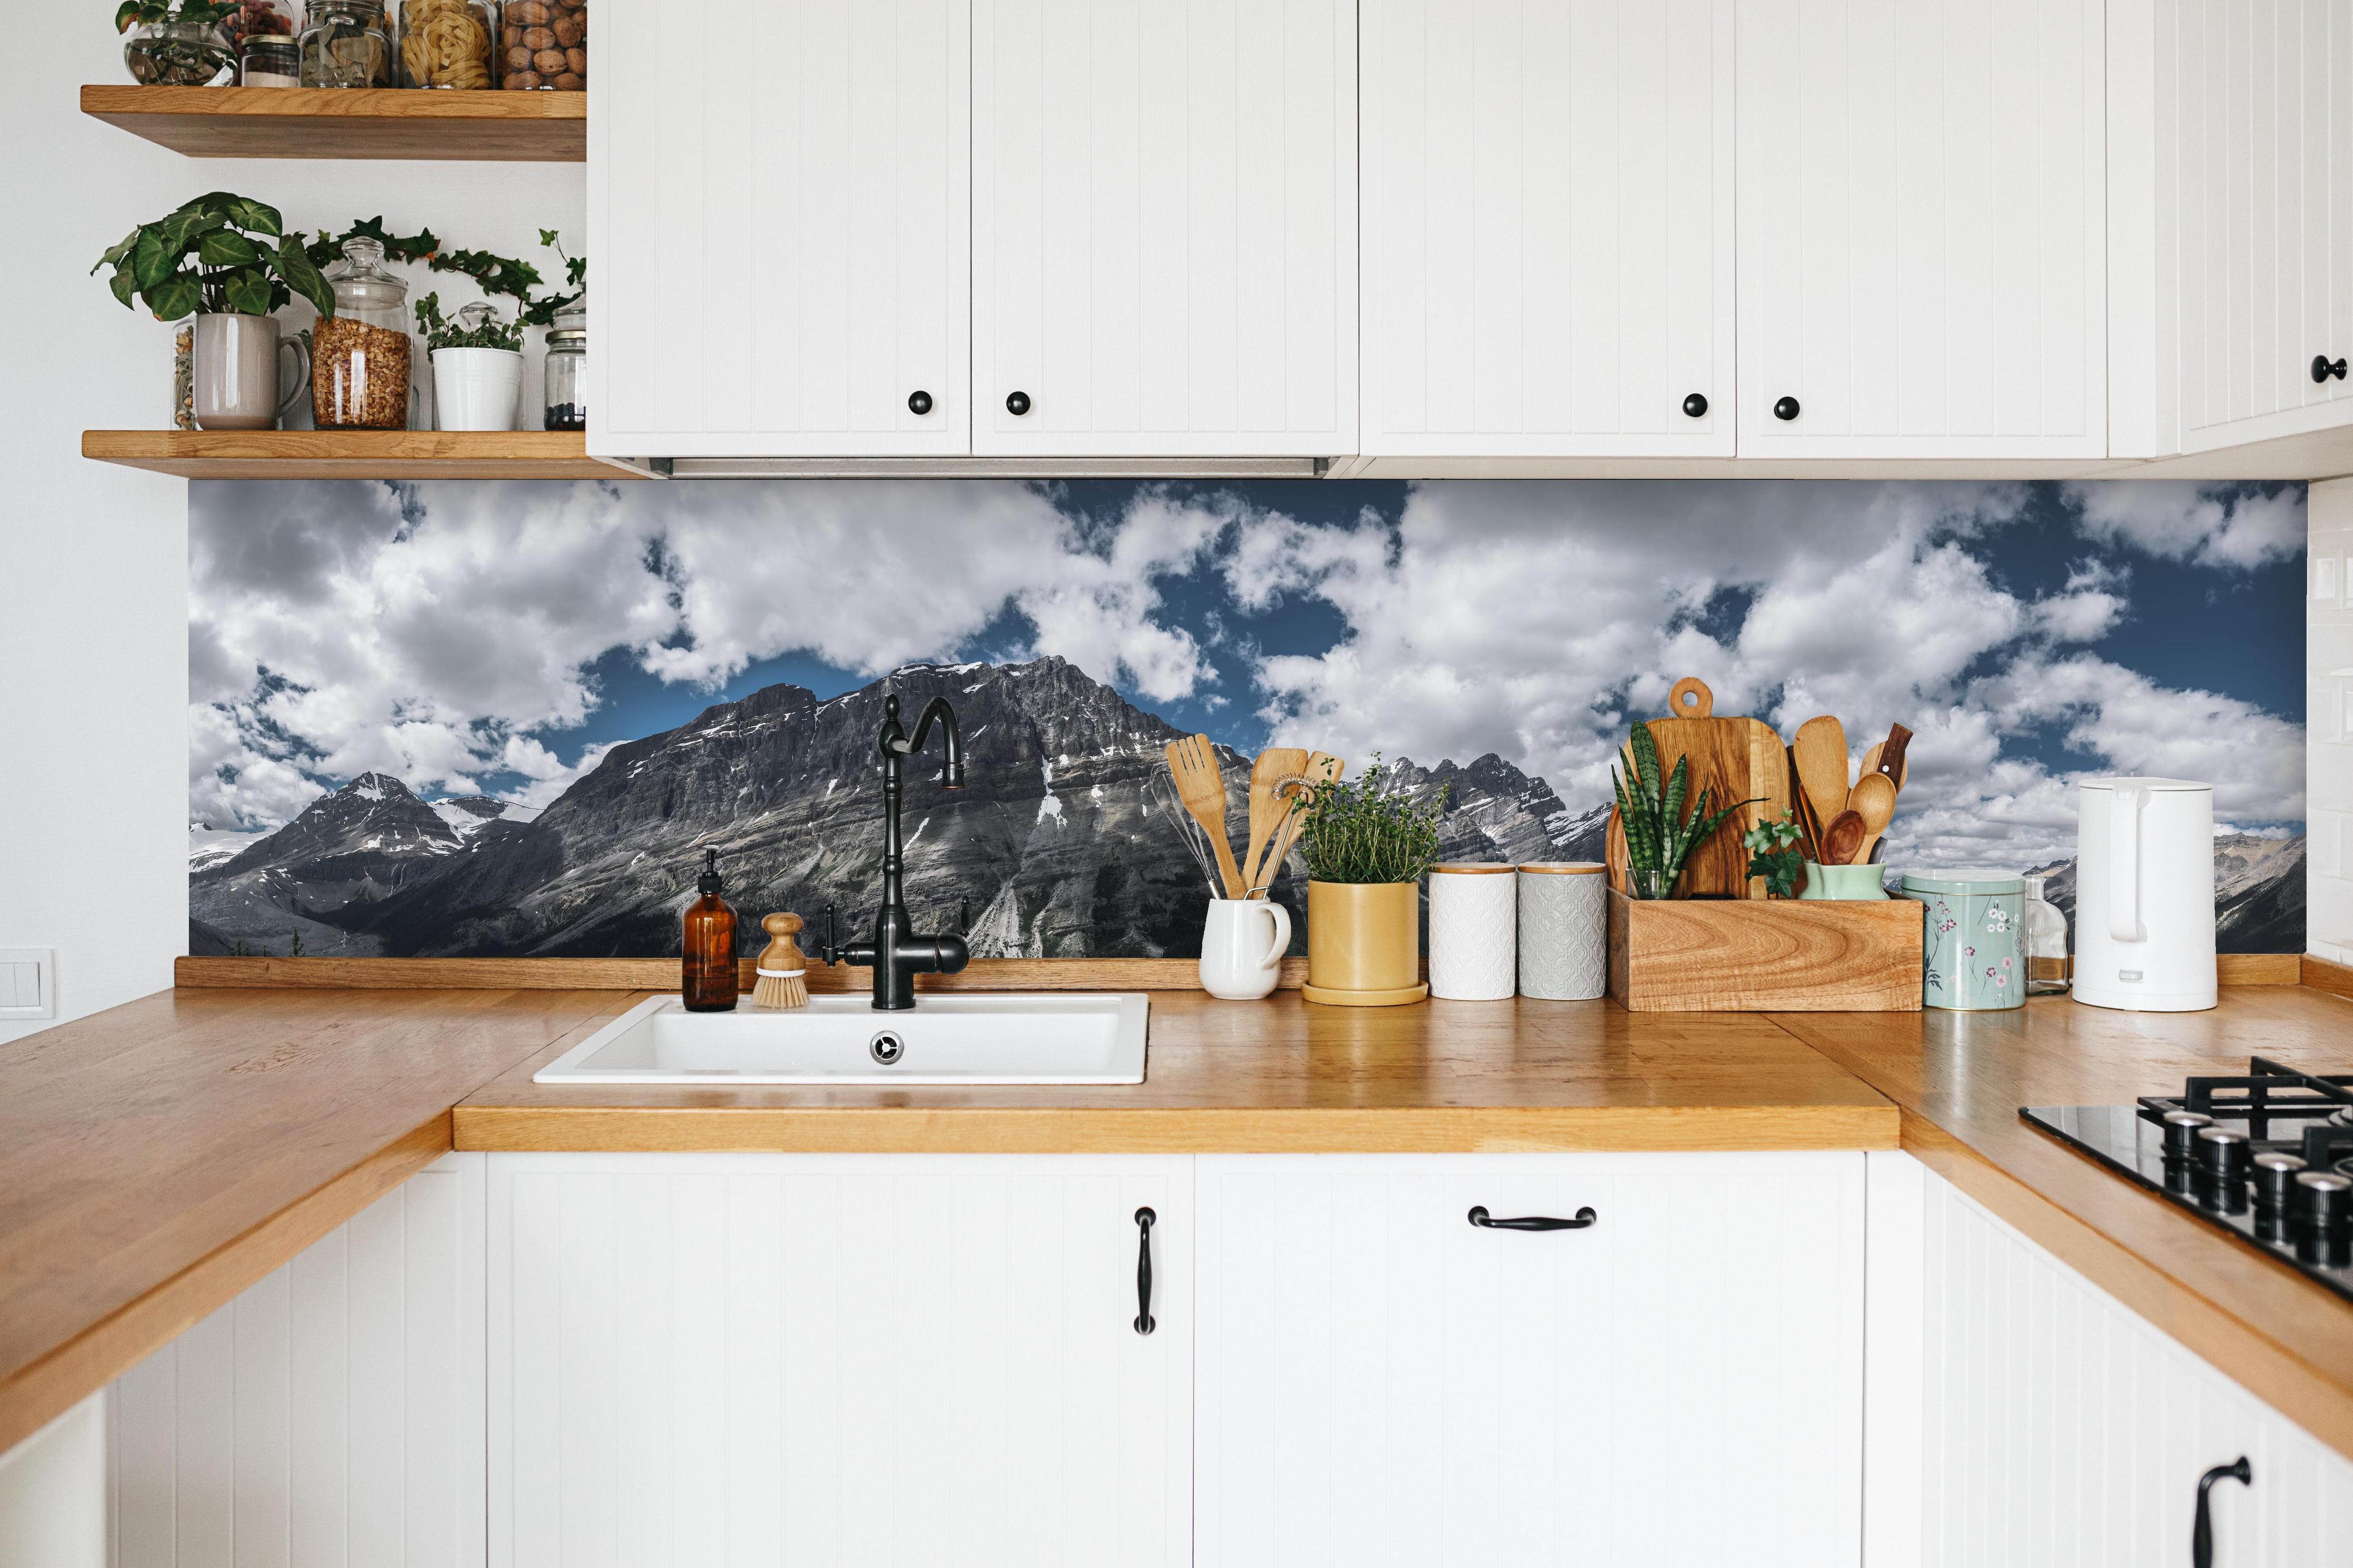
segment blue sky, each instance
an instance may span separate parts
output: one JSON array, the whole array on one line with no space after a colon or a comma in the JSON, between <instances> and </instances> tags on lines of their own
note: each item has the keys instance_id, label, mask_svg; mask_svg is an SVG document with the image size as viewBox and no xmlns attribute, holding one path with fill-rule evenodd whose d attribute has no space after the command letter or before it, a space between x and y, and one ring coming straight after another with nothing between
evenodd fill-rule
<instances>
[{"instance_id":1,"label":"blue sky","mask_svg":"<svg viewBox=\"0 0 2353 1568\"><path fill-rule=\"evenodd\" d=\"M1717 687L1720 712L1756 711L1782 724L1832 710L1859 736L1910 724L1924 833L1960 849L1987 828L2052 837L2069 818L2068 775L2121 770L2215 773L2224 815L2257 826L2301 818L2302 487L1723 481L1393 483L1306 480L1205 484L929 482L192 486L192 816L269 826L352 773L383 767L428 794L484 792L544 802L605 750L779 680L837 695L905 660L1068 657L1146 709L1250 751L1278 735L1432 762L1493 752L1549 780L1573 805L1606 795L1607 760L1630 712L1659 712L1666 683L1694 672Z\"/></svg>"}]
</instances>

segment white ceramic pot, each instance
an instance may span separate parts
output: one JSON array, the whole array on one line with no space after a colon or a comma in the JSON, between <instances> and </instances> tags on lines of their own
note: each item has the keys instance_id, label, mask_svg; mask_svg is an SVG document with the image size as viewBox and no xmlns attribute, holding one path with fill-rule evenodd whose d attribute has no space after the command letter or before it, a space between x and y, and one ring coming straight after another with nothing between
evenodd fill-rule
<instances>
[{"instance_id":1,"label":"white ceramic pot","mask_svg":"<svg viewBox=\"0 0 2353 1568\"><path fill-rule=\"evenodd\" d=\"M1444 863L1432 867L1428 882L1428 939L1429 984L1432 997L1453 1000L1499 1000L1513 996L1516 972L1516 878L1512 866L1472 863Z\"/></svg>"},{"instance_id":2,"label":"white ceramic pot","mask_svg":"<svg viewBox=\"0 0 2353 1568\"><path fill-rule=\"evenodd\" d=\"M1202 941L1199 972L1203 990L1223 1000L1254 1000L1269 995L1277 984L1282 961L1291 943L1292 925L1287 907L1269 900L1212 900L1209 903Z\"/></svg>"},{"instance_id":3,"label":"white ceramic pot","mask_svg":"<svg viewBox=\"0 0 2353 1568\"><path fill-rule=\"evenodd\" d=\"M519 352L488 348L447 348L431 351L437 427L444 431L511 431L517 428L519 394L522 382L522 356Z\"/></svg>"},{"instance_id":4,"label":"white ceramic pot","mask_svg":"<svg viewBox=\"0 0 2353 1568\"><path fill-rule=\"evenodd\" d=\"M1593 1000L1607 993L1608 884L1605 866L1597 862L1545 862L1521 866L1518 879L1519 990L1526 997L1558 1000Z\"/></svg>"},{"instance_id":5,"label":"white ceramic pot","mask_svg":"<svg viewBox=\"0 0 2353 1568\"><path fill-rule=\"evenodd\" d=\"M220 311L194 318L191 363L193 415L200 430L267 430L276 426L281 412L301 397L309 381L307 356L299 340L280 338L275 317ZM295 357L295 371L290 381L280 374L283 353L290 348Z\"/></svg>"}]
</instances>

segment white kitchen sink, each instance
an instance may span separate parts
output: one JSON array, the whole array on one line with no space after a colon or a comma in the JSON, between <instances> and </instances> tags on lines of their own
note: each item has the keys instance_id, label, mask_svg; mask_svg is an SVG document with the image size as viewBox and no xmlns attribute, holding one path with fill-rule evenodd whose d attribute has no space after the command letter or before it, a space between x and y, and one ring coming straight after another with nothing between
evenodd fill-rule
<instances>
[{"instance_id":1,"label":"white kitchen sink","mask_svg":"<svg viewBox=\"0 0 2353 1568\"><path fill-rule=\"evenodd\" d=\"M534 1075L536 1083L594 1085L961 1085L1140 1084L1145 1077L1148 998L1143 994L1023 994L922 996L913 1011L880 1012L861 994L817 996L800 1009L765 1010L744 1001L732 1013L688 1013L678 996L656 997L628 1011Z\"/></svg>"}]
</instances>

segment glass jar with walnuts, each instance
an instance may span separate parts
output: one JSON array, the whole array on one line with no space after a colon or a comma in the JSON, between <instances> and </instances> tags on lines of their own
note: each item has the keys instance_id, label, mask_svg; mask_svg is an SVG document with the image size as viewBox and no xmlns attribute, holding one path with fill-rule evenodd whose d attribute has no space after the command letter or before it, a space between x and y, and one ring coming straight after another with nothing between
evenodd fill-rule
<instances>
[{"instance_id":1,"label":"glass jar with walnuts","mask_svg":"<svg viewBox=\"0 0 2353 1568\"><path fill-rule=\"evenodd\" d=\"M498 17L492 0L405 0L401 7L401 58L407 87L481 90L496 86Z\"/></svg>"},{"instance_id":2,"label":"glass jar with walnuts","mask_svg":"<svg viewBox=\"0 0 2353 1568\"><path fill-rule=\"evenodd\" d=\"M519 89L582 90L586 86L587 68L587 0L508 0L504 7L499 62L505 88Z\"/></svg>"}]
</instances>

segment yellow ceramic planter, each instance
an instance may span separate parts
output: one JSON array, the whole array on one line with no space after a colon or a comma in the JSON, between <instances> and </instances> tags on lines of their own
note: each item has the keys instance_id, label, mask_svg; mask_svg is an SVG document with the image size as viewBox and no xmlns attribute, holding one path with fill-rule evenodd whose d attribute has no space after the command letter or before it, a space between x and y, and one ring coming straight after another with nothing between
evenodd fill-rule
<instances>
[{"instance_id":1,"label":"yellow ceramic planter","mask_svg":"<svg viewBox=\"0 0 2353 1568\"><path fill-rule=\"evenodd\" d=\"M1419 883L1339 884L1309 881L1307 922L1309 973L1303 994L1306 1000L1325 1005L1369 1006L1406 1004L1424 1000L1428 988L1419 979Z\"/></svg>"}]
</instances>

